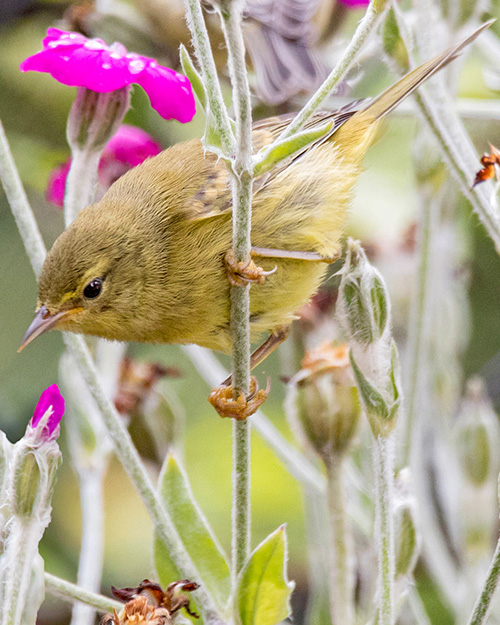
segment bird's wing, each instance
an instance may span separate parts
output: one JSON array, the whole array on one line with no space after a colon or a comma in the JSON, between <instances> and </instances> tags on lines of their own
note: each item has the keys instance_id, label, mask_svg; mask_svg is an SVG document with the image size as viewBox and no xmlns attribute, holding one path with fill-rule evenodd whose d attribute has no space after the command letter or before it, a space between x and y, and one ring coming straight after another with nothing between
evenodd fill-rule
<instances>
[{"instance_id":1,"label":"bird's wing","mask_svg":"<svg viewBox=\"0 0 500 625\"><path fill-rule=\"evenodd\" d=\"M189 214L185 217L191 221L198 221L231 215L232 201L229 172L223 163L217 163L194 197L189 207ZM255 179L253 193L257 193L267 186L288 167L306 153L331 137L337 129L359 109L360 101L355 101L335 111L319 111L304 125L304 129L313 129L322 125L329 121L335 121L332 130L326 135L279 163L268 172ZM253 147L254 153L271 144L291 122L296 113L291 113L258 121L253 124Z\"/></svg>"},{"instance_id":2,"label":"bird's wing","mask_svg":"<svg viewBox=\"0 0 500 625\"><path fill-rule=\"evenodd\" d=\"M350 103L335 111L320 111L314 114L310 120L304 125L303 130L310 130L318 128L328 122L334 122L331 131L319 139L309 144L291 156L281 161L269 171L255 180L254 194L267 186L292 164L308 152L331 138L340 126L346 122L353 114L359 110L360 105L363 101L359 100ZM253 143L255 152L271 144L291 122L295 114L262 120L254 124Z\"/></svg>"}]
</instances>

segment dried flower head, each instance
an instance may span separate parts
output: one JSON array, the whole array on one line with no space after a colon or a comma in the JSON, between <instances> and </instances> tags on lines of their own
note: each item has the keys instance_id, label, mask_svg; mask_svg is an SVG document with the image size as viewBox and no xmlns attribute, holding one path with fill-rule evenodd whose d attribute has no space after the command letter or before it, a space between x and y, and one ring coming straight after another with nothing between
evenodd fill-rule
<instances>
[{"instance_id":1,"label":"dried flower head","mask_svg":"<svg viewBox=\"0 0 500 625\"><path fill-rule=\"evenodd\" d=\"M83 87L99 93L106 93L117 90L134 83L140 85L148 94L153 108L165 119L176 119L182 123L189 122L195 114L195 104L190 83L187 78L171 69L162 66L154 59L134 53L129 53L123 45L116 42L109 46L102 39L89 39L82 34L49 28L43 42L43 49L23 61L20 66L21 71L35 71L48 73L61 83L70 86Z\"/></svg>"},{"instance_id":2,"label":"dried flower head","mask_svg":"<svg viewBox=\"0 0 500 625\"><path fill-rule=\"evenodd\" d=\"M492 179L496 175L498 176L496 168L500 165L500 151L491 144L490 145L490 154L485 153L480 160L483 167L476 174L472 187L473 189L478 184L487 180Z\"/></svg>"},{"instance_id":3,"label":"dried flower head","mask_svg":"<svg viewBox=\"0 0 500 625\"><path fill-rule=\"evenodd\" d=\"M166 367L157 363L135 361L131 358L125 357L121 363L119 383L115 399L115 405L118 411L123 414L128 414L140 411L143 405L154 392L157 382L164 377L180 377L180 371L173 367Z\"/></svg>"},{"instance_id":4,"label":"dried flower head","mask_svg":"<svg viewBox=\"0 0 500 625\"><path fill-rule=\"evenodd\" d=\"M101 625L166 625L174 622L176 614L183 608L191 617L200 618L197 614L190 609L190 600L183 592L191 592L197 589L199 585L188 580L172 582L164 592L159 584L150 581L146 579L137 587L128 587L119 589L112 587L113 596L127 603L121 612L105 615L101 621Z\"/></svg>"},{"instance_id":5,"label":"dried flower head","mask_svg":"<svg viewBox=\"0 0 500 625\"><path fill-rule=\"evenodd\" d=\"M346 343L338 345L326 342L314 349L308 351L302 362L302 368L289 382L296 386L300 425L305 437L326 463L332 454L342 454L347 451L356 431L360 412L360 408L349 359L349 349Z\"/></svg>"}]
</instances>

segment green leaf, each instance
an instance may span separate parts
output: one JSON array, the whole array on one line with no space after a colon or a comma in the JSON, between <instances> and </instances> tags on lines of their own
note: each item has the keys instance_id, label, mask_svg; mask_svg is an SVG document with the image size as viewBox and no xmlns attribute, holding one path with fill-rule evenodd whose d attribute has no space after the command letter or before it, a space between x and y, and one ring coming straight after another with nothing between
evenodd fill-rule
<instances>
[{"instance_id":1,"label":"green leaf","mask_svg":"<svg viewBox=\"0 0 500 625\"><path fill-rule=\"evenodd\" d=\"M193 90L203 110L206 111L206 92L200 75L196 69L192 60L187 50L182 43L179 50L180 59L183 71L190 82Z\"/></svg>"},{"instance_id":2,"label":"green leaf","mask_svg":"<svg viewBox=\"0 0 500 625\"><path fill-rule=\"evenodd\" d=\"M278 142L273 143L272 145L262 149L256 156L254 167L254 176L256 177L265 173L278 163L304 149L311 144L327 136L332 131L335 121L331 121L312 130L306 130L295 134L290 137Z\"/></svg>"},{"instance_id":3,"label":"green leaf","mask_svg":"<svg viewBox=\"0 0 500 625\"><path fill-rule=\"evenodd\" d=\"M408 53L404 42L401 36L396 14L392 6L387 13L382 32L382 38L384 49L388 56L396 62L400 71L405 74L410 69Z\"/></svg>"},{"instance_id":4,"label":"green leaf","mask_svg":"<svg viewBox=\"0 0 500 625\"><path fill-rule=\"evenodd\" d=\"M239 577L236 599L236 605L240 617L241 625L275 625L290 615L290 595L294 588L294 583L288 581L286 572L287 550L285 527L281 527L265 539L254 551L245 565Z\"/></svg>"},{"instance_id":5,"label":"green leaf","mask_svg":"<svg viewBox=\"0 0 500 625\"><path fill-rule=\"evenodd\" d=\"M382 393L371 384L364 375L355 360L351 349L350 354L350 360L360 397L374 436L387 436L395 427L397 420L396 419L400 402L400 397L395 401L388 402Z\"/></svg>"},{"instance_id":6,"label":"green leaf","mask_svg":"<svg viewBox=\"0 0 500 625\"><path fill-rule=\"evenodd\" d=\"M187 477L173 456L168 456L166 460L159 479L159 493L162 501L170 515L182 541L200 575L200 579L192 580L204 586L222 610L226 605L231 592L230 571L226 558L203 514L194 500ZM169 583L182 578L161 541L156 538L155 543L155 563L161 584L165 586Z\"/></svg>"}]
</instances>

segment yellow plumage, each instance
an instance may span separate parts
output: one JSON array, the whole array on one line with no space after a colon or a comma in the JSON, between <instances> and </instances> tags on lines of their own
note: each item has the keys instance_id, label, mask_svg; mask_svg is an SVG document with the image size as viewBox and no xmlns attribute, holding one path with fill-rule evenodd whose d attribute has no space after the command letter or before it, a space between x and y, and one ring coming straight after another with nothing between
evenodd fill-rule
<instances>
[{"instance_id":1,"label":"yellow plumage","mask_svg":"<svg viewBox=\"0 0 500 625\"><path fill-rule=\"evenodd\" d=\"M191 141L172 147L125 174L112 186L100 202L83 210L73 224L57 240L47 258L39 281L39 321L28 330L25 342L51 327L126 341L193 343L227 352L232 347L229 326L229 286L223 258L232 245L230 178L226 166L209 153L204 153L200 140ZM430 76L453 59L480 31L414 70L367 105L359 104L335 112L315 114L307 125L312 128L333 119L334 127L330 134L255 181L252 222L252 243L255 247L315 253L327 258L337 254L353 189L363 156L375 136L379 120ZM252 337L291 321L299 308L317 291L327 267L323 262L280 258L256 258L257 263L268 271L277 265L277 271L251 290L251 320ZM289 116L261 121L254 126L254 149L270 144L290 121ZM83 292L95 278L101 286L97 296L89 298Z\"/></svg>"}]
</instances>

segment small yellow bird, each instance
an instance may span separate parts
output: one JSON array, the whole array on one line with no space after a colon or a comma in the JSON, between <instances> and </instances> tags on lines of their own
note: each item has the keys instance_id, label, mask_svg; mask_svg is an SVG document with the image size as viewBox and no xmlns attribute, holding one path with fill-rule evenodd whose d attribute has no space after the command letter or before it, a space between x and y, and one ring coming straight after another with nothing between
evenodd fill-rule
<instances>
[{"instance_id":1,"label":"small yellow bird","mask_svg":"<svg viewBox=\"0 0 500 625\"><path fill-rule=\"evenodd\" d=\"M232 245L232 206L229 171L212 153L205 153L199 139L175 145L126 173L113 185L99 202L82 210L75 221L59 236L47 257L41 273L36 317L26 332L22 347L50 328L118 340L159 343L193 343L227 353L231 348L229 282L224 260ZM251 338L291 323L296 313L318 289L326 270L325 262L338 256L348 207L363 157L374 137L380 120L421 84L449 62L489 24L485 25L461 42L412 71L372 101L354 103L335 112L316 113L307 125L310 129L332 120L335 124L330 134L254 181L252 239L258 264L266 271L277 270L251 289ZM271 143L290 122L292 115L255 122L253 138L255 151Z\"/></svg>"}]
</instances>

